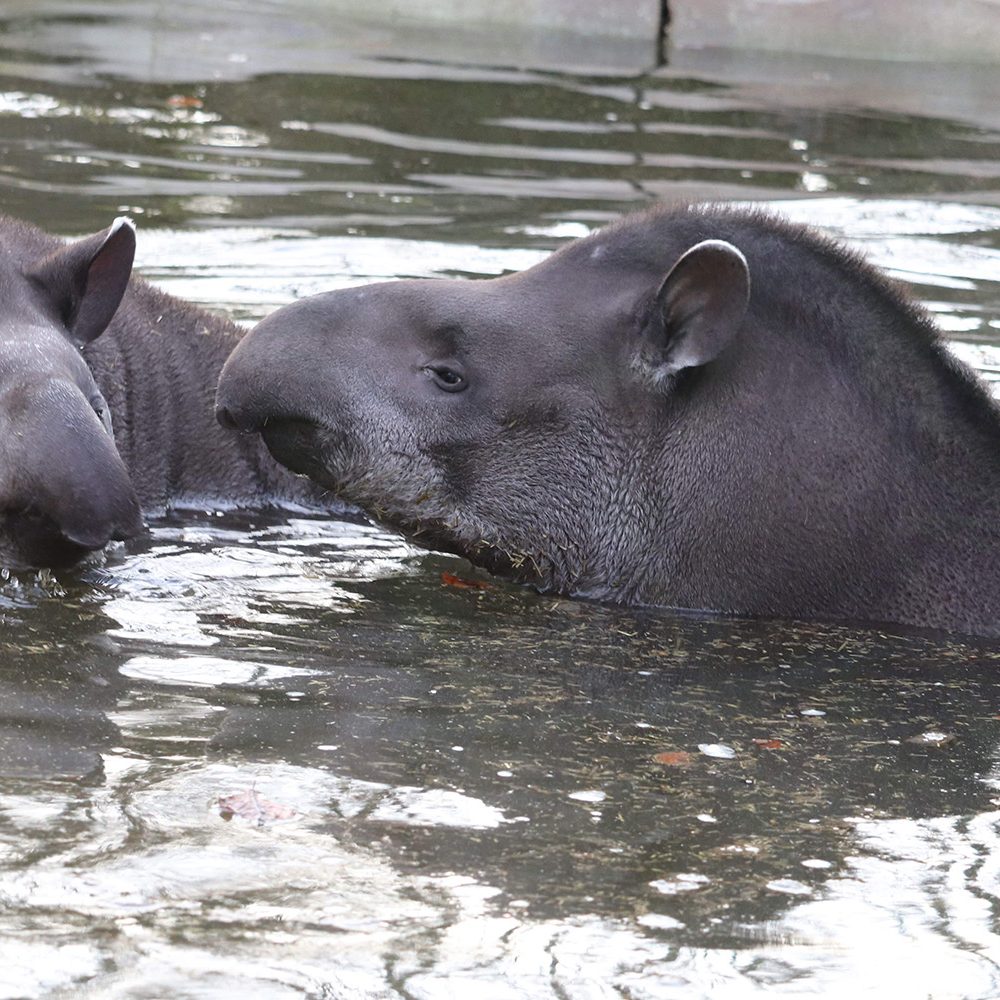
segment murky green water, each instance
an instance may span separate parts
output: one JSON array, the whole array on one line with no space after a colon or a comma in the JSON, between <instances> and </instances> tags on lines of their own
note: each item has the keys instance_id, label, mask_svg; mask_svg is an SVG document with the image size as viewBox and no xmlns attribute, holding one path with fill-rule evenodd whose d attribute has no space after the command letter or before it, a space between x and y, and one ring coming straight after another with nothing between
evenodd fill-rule
<instances>
[{"instance_id":1,"label":"murky green water","mask_svg":"<svg viewBox=\"0 0 1000 1000\"><path fill-rule=\"evenodd\" d=\"M482 580L458 560L416 552L389 534L358 524L189 512L154 524L150 538L65 577L8 579L0 591L0 997L630 998L808 996L976 998L1000 995L1000 679L998 650L926 636L634 613L548 598L493 582L487 589L453 586L442 573ZM987 377L1000 378L1000 74L994 71L684 52L656 70L615 51L616 69L597 69L595 49L529 47L531 68L510 68L512 45L338 21L315 4L12 1L0 14L0 208L66 234L96 230L124 210L139 220L141 270L171 291L249 320L298 295L386 276L490 275L529 265L562 242L653 198L763 199L854 242L910 285ZM225 817L219 799L242 794L245 815Z\"/></svg>"}]
</instances>

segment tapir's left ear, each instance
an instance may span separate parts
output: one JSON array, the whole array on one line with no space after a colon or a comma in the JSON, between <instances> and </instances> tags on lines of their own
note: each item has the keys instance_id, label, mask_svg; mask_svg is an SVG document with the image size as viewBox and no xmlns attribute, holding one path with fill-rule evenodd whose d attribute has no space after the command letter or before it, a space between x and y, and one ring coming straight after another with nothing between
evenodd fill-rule
<instances>
[{"instance_id":1,"label":"tapir's left ear","mask_svg":"<svg viewBox=\"0 0 1000 1000\"><path fill-rule=\"evenodd\" d=\"M120 217L106 230L63 246L36 263L28 272L50 298L71 336L81 346L95 339L107 326L121 302L130 278L136 245L134 225L129 218Z\"/></svg>"},{"instance_id":2,"label":"tapir's left ear","mask_svg":"<svg viewBox=\"0 0 1000 1000\"><path fill-rule=\"evenodd\" d=\"M703 365L715 359L732 340L742 321L749 303L750 275L745 256L730 243L719 240L707 240L693 246L681 256L666 277L656 294L647 326L647 350L651 349L653 356L644 358L654 369L652 373L659 379L685 369Z\"/></svg>"}]
</instances>

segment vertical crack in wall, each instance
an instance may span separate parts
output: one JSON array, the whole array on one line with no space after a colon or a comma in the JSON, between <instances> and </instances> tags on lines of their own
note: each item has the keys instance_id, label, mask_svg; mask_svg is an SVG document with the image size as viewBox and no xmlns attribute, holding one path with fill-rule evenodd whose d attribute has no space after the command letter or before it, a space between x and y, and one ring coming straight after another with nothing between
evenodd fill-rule
<instances>
[{"instance_id":1,"label":"vertical crack in wall","mask_svg":"<svg viewBox=\"0 0 1000 1000\"><path fill-rule=\"evenodd\" d=\"M660 15L657 48L657 65L663 65L667 62L666 55L667 43L669 27L671 20L670 4L669 0L661 0L660 7Z\"/></svg>"}]
</instances>

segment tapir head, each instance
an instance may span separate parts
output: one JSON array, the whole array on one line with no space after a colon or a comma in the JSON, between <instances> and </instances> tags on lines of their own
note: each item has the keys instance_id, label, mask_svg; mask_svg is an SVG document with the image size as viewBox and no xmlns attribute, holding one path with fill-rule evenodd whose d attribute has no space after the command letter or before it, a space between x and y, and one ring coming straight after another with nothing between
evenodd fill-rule
<instances>
[{"instance_id":1,"label":"tapir head","mask_svg":"<svg viewBox=\"0 0 1000 1000\"><path fill-rule=\"evenodd\" d=\"M230 427L258 431L278 461L309 476L418 543L467 556L477 564L548 589L628 598L644 548L642 515L663 506L655 484L637 471L658 458L663 422L681 402L671 388L684 373L708 364L725 350L740 328L750 292L747 264L739 250L723 240L701 240L662 250L646 262L617 258L612 245L592 236L520 274L481 281L433 280L388 282L318 295L280 309L258 325L233 352L222 373L217 401L219 420Z\"/></svg>"},{"instance_id":2,"label":"tapir head","mask_svg":"<svg viewBox=\"0 0 1000 1000\"><path fill-rule=\"evenodd\" d=\"M127 472L115 446L108 407L82 355L81 348L101 334L117 309L129 281L135 245L134 229L128 220L120 218L104 231L57 248L38 242L37 232L14 223L0 231L0 457L0 565L20 569L68 566L114 539L126 539L142 529L139 505Z\"/></svg>"}]
</instances>

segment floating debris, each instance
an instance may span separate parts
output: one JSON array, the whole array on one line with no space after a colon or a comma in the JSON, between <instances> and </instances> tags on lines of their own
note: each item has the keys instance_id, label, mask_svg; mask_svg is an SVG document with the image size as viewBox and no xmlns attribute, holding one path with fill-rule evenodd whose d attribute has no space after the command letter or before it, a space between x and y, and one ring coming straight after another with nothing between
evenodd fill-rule
<instances>
[{"instance_id":1,"label":"floating debris","mask_svg":"<svg viewBox=\"0 0 1000 1000\"><path fill-rule=\"evenodd\" d=\"M441 572L441 584L452 587L462 589L486 590L491 589L491 585L485 581L463 578L448 572Z\"/></svg>"},{"instance_id":2,"label":"floating debris","mask_svg":"<svg viewBox=\"0 0 1000 1000\"><path fill-rule=\"evenodd\" d=\"M251 822L258 826L263 826L270 822L290 819L298 815L293 808L269 801L258 794L254 788L227 796L223 796L218 799L220 817L227 821L235 817Z\"/></svg>"},{"instance_id":3,"label":"floating debris","mask_svg":"<svg viewBox=\"0 0 1000 1000\"><path fill-rule=\"evenodd\" d=\"M953 735L938 731L927 731L923 733L909 738L908 737L907 742L912 744L928 746L941 746L952 741L955 737Z\"/></svg>"},{"instance_id":4,"label":"floating debris","mask_svg":"<svg viewBox=\"0 0 1000 1000\"><path fill-rule=\"evenodd\" d=\"M698 749L701 753L712 758L723 759L734 759L736 756L736 751L730 746L723 744L699 744Z\"/></svg>"},{"instance_id":5,"label":"floating debris","mask_svg":"<svg viewBox=\"0 0 1000 1000\"><path fill-rule=\"evenodd\" d=\"M196 96L175 94L170 96L167 100L167 105L172 108L185 109L201 109L204 105L204 101Z\"/></svg>"}]
</instances>

